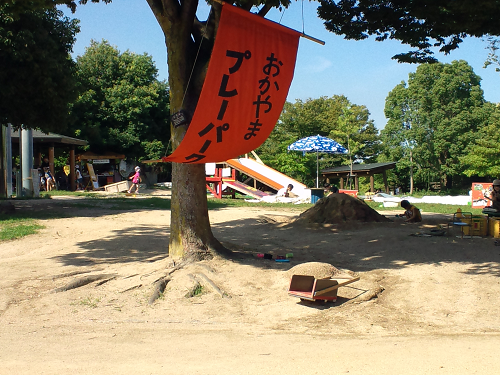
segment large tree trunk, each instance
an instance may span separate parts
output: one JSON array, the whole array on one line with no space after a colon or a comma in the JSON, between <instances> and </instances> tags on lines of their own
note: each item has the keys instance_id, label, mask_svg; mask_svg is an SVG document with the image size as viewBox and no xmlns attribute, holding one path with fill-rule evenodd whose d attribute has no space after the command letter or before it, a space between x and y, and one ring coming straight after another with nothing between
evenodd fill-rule
<instances>
[{"instance_id":1,"label":"large tree trunk","mask_svg":"<svg viewBox=\"0 0 500 375\"><path fill-rule=\"evenodd\" d=\"M195 22L195 14L198 4L197 0L187 0L182 2L182 8L176 1L166 0L147 0L165 35L166 44L168 53L167 58L169 77L171 114L183 109L192 117L200 95L213 42L210 37L204 40L204 48L198 53L199 42L195 43L192 37L192 32L196 33ZM171 228L170 232L169 255L176 258L189 258L200 259L217 252L227 251L212 234L208 214L204 164L181 164L173 163L172 174ZM179 146L188 127L184 125L172 129L172 144L174 149Z\"/></svg>"}]
</instances>

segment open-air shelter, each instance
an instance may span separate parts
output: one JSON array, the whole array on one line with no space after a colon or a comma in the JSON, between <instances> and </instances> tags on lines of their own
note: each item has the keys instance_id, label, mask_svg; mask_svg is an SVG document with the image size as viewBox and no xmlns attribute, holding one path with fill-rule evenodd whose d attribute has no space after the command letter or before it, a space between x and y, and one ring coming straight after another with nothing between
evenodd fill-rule
<instances>
[{"instance_id":1,"label":"open-air shelter","mask_svg":"<svg viewBox=\"0 0 500 375\"><path fill-rule=\"evenodd\" d=\"M351 173L351 166L347 165L325 169L321 171L322 176L327 178L330 183L332 179L340 179L340 189L344 189L344 180L350 178L354 178L355 190L359 190L359 177L370 177L370 191L374 193L374 175L378 174L382 174L386 193L389 193L389 189L386 171L395 168L397 162L386 162L382 163L360 164L352 164L352 176Z\"/></svg>"},{"instance_id":2,"label":"open-air shelter","mask_svg":"<svg viewBox=\"0 0 500 375\"><path fill-rule=\"evenodd\" d=\"M75 150L77 146L85 146L88 142L84 140L53 133L44 133L38 130L32 130L33 138L33 143L34 165L41 165L42 159L42 154L47 155L49 160L49 168L52 174L55 175L54 164L54 152L56 147L61 148L69 148L70 173L68 177L70 182L70 186L72 191L76 190L74 171L75 171ZM11 136L11 140L13 144L15 143L19 144L20 138L19 131L12 131Z\"/></svg>"}]
</instances>

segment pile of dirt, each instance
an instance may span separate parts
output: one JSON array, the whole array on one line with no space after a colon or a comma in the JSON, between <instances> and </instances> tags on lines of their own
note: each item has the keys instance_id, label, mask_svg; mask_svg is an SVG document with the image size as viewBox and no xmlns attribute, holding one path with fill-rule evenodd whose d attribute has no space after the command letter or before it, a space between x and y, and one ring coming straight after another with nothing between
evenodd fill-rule
<instances>
[{"instance_id":1,"label":"pile of dirt","mask_svg":"<svg viewBox=\"0 0 500 375\"><path fill-rule=\"evenodd\" d=\"M391 222L391 220L377 212L362 201L349 195L340 193L335 193L321 199L311 208L301 214L295 222L300 223L336 224L342 224L352 222Z\"/></svg>"},{"instance_id":2,"label":"pile of dirt","mask_svg":"<svg viewBox=\"0 0 500 375\"><path fill-rule=\"evenodd\" d=\"M292 275L308 275L313 276L317 279L321 279L328 278L341 274L342 272L331 264L319 262L305 262L297 265L293 267L285 273L286 277L291 278Z\"/></svg>"}]
</instances>

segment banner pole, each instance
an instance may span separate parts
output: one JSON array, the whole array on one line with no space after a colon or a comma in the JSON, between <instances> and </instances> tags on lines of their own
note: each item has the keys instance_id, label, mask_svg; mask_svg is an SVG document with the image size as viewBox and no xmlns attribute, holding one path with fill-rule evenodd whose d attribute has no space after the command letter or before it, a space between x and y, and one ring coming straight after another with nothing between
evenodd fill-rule
<instances>
[{"instance_id":1,"label":"banner pole","mask_svg":"<svg viewBox=\"0 0 500 375\"><path fill-rule=\"evenodd\" d=\"M304 33L301 33L300 36L304 38L312 41L322 45L325 45L325 42L323 41L308 35Z\"/></svg>"}]
</instances>

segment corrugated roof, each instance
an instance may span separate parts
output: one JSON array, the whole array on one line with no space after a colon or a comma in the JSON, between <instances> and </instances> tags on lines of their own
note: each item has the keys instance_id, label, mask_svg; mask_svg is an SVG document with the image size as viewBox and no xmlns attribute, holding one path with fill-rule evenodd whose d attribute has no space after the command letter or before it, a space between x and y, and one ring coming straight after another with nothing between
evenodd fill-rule
<instances>
[{"instance_id":1,"label":"corrugated roof","mask_svg":"<svg viewBox=\"0 0 500 375\"><path fill-rule=\"evenodd\" d=\"M377 170L385 170L394 168L397 162L385 162L383 163L357 164L353 164L352 169L353 172L369 172ZM350 172L350 165L344 165L336 167L324 169L320 172L323 174L334 173Z\"/></svg>"},{"instance_id":2,"label":"corrugated roof","mask_svg":"<svg viewBox=\"0 0 500 375\"><path fill-rule=\"evenodd\" d=\"M45 133L39 130L33 130L33 143L57 143L75 145L86 145L89 143L84 140L66 136L54 133ZM19 131L12 131L11 135L12 141L19 142Z\"/></svg>"}]
</instances>

